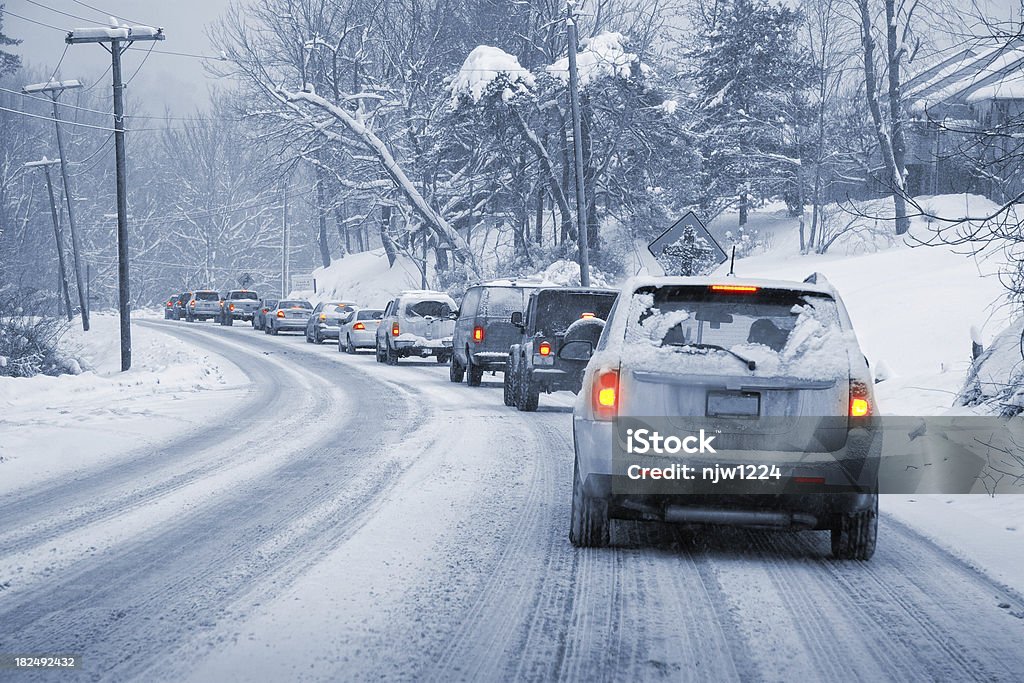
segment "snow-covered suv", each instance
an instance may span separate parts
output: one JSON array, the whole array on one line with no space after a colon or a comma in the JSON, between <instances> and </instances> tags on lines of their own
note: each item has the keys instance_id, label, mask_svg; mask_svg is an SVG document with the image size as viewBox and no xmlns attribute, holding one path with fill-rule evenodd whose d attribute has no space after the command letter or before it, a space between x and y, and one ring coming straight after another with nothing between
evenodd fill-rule
<instances>
[{"instance_id":1,"label":"snow-covered suv","mask_svg":"<svg viewBox=\"0 0 1024 683\"><path fill-rule=\"evenodd\" d=\"M423 357L435 356L438 363L447 362L451 357L453 332L458 308L454 300L447 293L427 290L413 290L404 292L388 303L376 334L376 360L382 363L397 364L400 357L418 356Z\"/></svg>"},{"instance_id":2,"label":"snow-covered suv","mask_svg":"<svg viewBox=\"0 0 1024 683\"><path fill-rule=\"evenodd\" d=\"M713 278L637 278L624 285L596 347L584 339L563 345L561 353L590 358L573 413L575 457L570 539L578 547L608 544L611 518L653 520L695 525L733 525L831 531L833 552L838 558L867 560L873 555L877 533L877 476L880 441L869 369L838 293L818 274L801 283ZM645 448L637 448L638 429L649 425L664 429L661 451L650 449L652 430L644 435ZM737 480L720 487L715 468L727 468ZM680 444L696 448L698 430L702 449L679 451Z\"/></svg>"},{"instance_id":3,"label":"snow-covered suv","mask_svg":"<svg viewBox=\"0 0 1024 683\"><path fill-rule=\"evenodd\" d=\"M465 375L469 386L479 386L485 371L505 370L509 347L519 339L519 329L511 322L512 314L524 312L530 293L541 283L537 282L503 280L490 282L470 287L463 298L453 334L453 353L450 368L450 380L455 383L461 382Z\"/></svg>"}]
</instances>

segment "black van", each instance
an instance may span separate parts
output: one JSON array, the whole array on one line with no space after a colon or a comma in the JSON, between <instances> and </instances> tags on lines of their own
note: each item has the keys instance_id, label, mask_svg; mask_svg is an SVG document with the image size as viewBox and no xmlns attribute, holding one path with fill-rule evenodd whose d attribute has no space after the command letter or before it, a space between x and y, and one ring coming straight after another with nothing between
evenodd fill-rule
<instances>
[{"instance_id":1,"label":"black van","mask_svg":"<svg viewBox=\"0 0 1024 683\"><path fill-rule=\"evenodd\" d=\"M469 386L480 386L484 371L505 370L510 346L519 340L519 330L510 322L513 312L523 313L531 293L540 286L539 282L528 281L502 280L478 284L469 288L463 299L453 337L453 354L450 367L450 380L454 383L461 382L465 374Z\"/></svg>"}]
</instances>

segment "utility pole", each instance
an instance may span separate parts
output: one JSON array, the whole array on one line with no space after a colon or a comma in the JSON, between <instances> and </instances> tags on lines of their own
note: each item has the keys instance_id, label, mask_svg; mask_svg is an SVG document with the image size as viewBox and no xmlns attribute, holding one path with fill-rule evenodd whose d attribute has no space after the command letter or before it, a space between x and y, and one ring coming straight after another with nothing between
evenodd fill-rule
<instances>
[{"instance_id":1,"label":"utility pole","mask_svg":"<svg viewBox=\"0 0 1024 683\"><path fill-rule=\"evenodd\" d=\"M289 291L287 286L289 273L288 274L289 258L288 209L288 184L286 179L283 186L282 239L282 254L281 277L281 299L288 297Z\"/></svg>"},{"instance_id":2,"label":"utility pole","mask_svg":"<svg viewBox=\"0 0 1024 683\"><path fill-rule=\"evenodd\" d=\"M116 170L118 229L118 266L121 369L126 372L131 366L131 350L128 233L128 215L126 185L125 125L123 107L123 86L121 70L121 55L136 41L151 41L164 40L163 29L145 26L121 26L115 19L110 27L78 28L68 33L65 39L66 44L99 43L112 55L113 104Z\"/></svg>"},{"instance_id":3,"label":"utility pole","mask_svg":"<svg viewBox=\"0 0 1024 683\"><path fill-rule=\"evenodd\" d=\"M566 4L567 49L569 73L569 89L573 128L573 136L575 163L576 211L581 287L590 287L589 258L589 239L586 222L586 204L583 173L583 157L577 62L578 38L576 22L573 14L574 0L568 0Z\"/></svg>"},{"instance_id":4,"label":"utility pole","mask_svg":"<svg viewBox=\"0 0 1024 683\"><path fill-rule=\"evenodd\" d=\"M68 288L61 230L50 170L50 166L60 162L53 160L49 160L44 156L40 161L25 163L26 168L43 168L48 189L58 260L58 269L59 281L58 293L62 296L67 318L69 322L74 318Z\"/></svg>"},{"instance_id":5,"label":"utility pole","mask_svg":"<svg viewBox=\"0 0 1024 683\"><path fill-rule=\"evenodd\" d=\"M82 88L82 83L76 80L62 81L51 81L45 83L25 85L21 91L28 94L40 92L49 95L53 102L52 107L53 119L55 124L60 166L71 236L75 279L81 313L83 330L88 331L90 327L89 316L89 304L87 296L84 290L81 262L81 245L76 227L71 190L67 168L67 164L59 118L58 105L58 99L64 90Z\"/></svg>"}]
</instances>

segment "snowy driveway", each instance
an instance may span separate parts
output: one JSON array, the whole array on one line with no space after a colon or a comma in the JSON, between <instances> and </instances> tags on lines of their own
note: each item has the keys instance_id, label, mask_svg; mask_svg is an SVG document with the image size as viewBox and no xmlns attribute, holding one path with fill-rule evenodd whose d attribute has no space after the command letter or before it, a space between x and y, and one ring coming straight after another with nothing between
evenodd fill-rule
<instances>
[{"instance_id":1,"label":"snowy driveway","mask_svg":"<svg viewBox=\"0 0 1024 683\"><path fill-rule=\"evenodd\" d=\"M701 535L661 526L617 523L611 550L573 550L567 539L572 460L568 394L542 398L540 413L522 414L501 405L499 374L477 389L449 384L447 368L429 361L403 361L397 368L304 343L301 336L269 338L248 328L152 322L145 326L184 338L239 365L253 382L237 407L168 445L0 498L0 653L80 653L91 678L103 680L441 680L460 679L1017 680L1024 669L1024 600L887 516L882 516L878 554L867 564L831 561L826 534L778 534L733 530Z\"/></svg>"}]
</instances>

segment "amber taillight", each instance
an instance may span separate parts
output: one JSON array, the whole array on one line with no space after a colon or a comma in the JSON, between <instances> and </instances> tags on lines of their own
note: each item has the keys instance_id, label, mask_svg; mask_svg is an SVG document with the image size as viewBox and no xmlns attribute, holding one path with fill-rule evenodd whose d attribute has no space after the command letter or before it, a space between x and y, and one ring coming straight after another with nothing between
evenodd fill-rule
<instances>
[{"instance_id":1,"label":"amber taillight","mask_svg":"<svg viewBox=\"0 0 1024 683\"><path fill-rule=\"evenodd\" d=\"M619 382L619 370L601 370L595 375L592 390L592 402L595 418L603 420L611 420L617 415L620 401Z\"/></svg>"}]
</instances>

